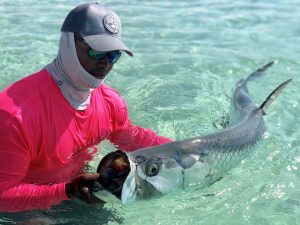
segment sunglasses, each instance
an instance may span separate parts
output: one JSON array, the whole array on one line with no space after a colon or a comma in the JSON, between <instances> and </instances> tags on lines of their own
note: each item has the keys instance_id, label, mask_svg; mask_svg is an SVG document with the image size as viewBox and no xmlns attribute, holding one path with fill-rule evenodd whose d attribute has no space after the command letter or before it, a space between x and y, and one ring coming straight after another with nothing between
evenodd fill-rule
<instances>
[{"instance_id":1,"label":"sunglasses","mask_svg":"<svg viewBox=\"0 0 300 225\"><path fill-rule=\"evenodd\" d=\"M97 51L91 48L83 38L78 35L74 35L75 39L85 44L89 47L89 50L87 52L88 56L92 58L97 60L101 60L107 57L110 64L115 64L119 59L122 53L120 52L122 51L117 50L109 52L103 52Z\"/></svg>"}]
</instances>

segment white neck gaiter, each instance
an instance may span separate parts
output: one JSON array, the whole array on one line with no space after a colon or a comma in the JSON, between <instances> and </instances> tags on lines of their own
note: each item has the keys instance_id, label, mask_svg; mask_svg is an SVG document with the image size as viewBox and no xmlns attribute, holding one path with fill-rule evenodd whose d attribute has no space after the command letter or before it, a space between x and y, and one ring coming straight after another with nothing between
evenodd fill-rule
<instances>
[{"instance_id":1,"label":"white neck gaiter","mask_svg":"<svg viewBox=\"0 0 300 225\"><path fill-rule=\"evenodd\" d=\"M101 85L104 79L98 79L94 77L85 70L81 65L79 61L77 56L73 32L61 32L60 44L58 54L56 58L49 64L44 68L49 72L56 82L60 89L63 96L64 96L74 109L81 110L85 110L89 104L92 91Z\"/></svg>"}]
</instances>

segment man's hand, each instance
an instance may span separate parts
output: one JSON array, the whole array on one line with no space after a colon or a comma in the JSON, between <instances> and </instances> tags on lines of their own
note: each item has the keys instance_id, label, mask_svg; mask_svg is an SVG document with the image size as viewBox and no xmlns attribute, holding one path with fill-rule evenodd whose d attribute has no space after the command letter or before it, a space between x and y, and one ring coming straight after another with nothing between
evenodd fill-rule
<instances>
[{"instance_id":1,"label":"man's hand","mask_svg":"<svg viewBox=\"0 0 300 225\"><path fill-rule=\"evenodd\" d=\"M69 183L66 183L66 193L69 198L76 198L81 200L89 204L102 203L104 203L92 195L92 187L95 181L96 182L99 178L99 173L94 173L96 174L83 174L79 176Z\"/></svg>"}]
</instances>

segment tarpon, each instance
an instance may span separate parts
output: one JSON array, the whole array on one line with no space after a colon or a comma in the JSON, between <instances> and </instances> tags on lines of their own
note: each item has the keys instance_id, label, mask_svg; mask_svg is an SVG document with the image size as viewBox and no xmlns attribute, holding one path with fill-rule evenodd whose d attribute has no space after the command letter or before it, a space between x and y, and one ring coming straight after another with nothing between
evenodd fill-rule
<instances>
[{"instance_id":1,"label":"tarpon","mask_svg":"<svg viewBox=\"0 0 300 225\"><path fill-rule=\"evenodd\" d=\"M109 201L113 198L122 200L123 205L136 199L144 199L159 194L165 194L177 189L200 188L205 187L213 183L222 177L232 168L253 151L255 145L264 137L266 130L264 119L264 115L266 115L266 109L283 89L292 79L287 80L278 86L266 99L260 106L256 105L249 96L247 85L249 81L261 76L274 63L270 62L237 83L234 93L233 100L234 110L236 114L236 121L233 125L222 130L206 135L173 142L157 146L140 149L130 153L119 150L108 154L100 163L97 170L100 174L100 178L99 183L95 186L93 194L100 199L105 201Z\"/></svg>"}]
</instances>

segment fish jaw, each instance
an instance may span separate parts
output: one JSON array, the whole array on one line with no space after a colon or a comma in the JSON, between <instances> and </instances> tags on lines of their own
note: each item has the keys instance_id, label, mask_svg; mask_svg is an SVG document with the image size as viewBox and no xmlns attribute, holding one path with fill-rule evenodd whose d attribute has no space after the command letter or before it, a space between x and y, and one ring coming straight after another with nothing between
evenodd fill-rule
<instances>
[{"instance_id":1,"label":"fish jaw","mask_svg":"<svg viewBox=\"0 0 300 225\"><path fill-rule=\"evenodd\" d=\"M136 163L134 163L129 157L130 167L130 171L127 177L124 182L122 189L121 196L121 201L123 205L124 205L131 202L135 200L137 195L137 186L136 167Z\"/></svg>"}]
</instances>

